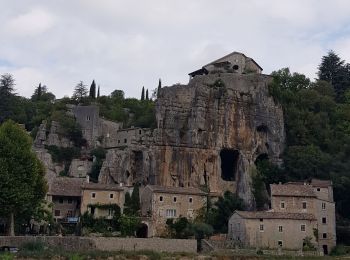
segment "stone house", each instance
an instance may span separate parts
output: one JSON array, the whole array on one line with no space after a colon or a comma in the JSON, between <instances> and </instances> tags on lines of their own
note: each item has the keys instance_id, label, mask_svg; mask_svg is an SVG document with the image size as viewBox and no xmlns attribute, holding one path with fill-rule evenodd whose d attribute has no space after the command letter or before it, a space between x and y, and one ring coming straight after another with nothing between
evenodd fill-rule
<instances>
[{"instance_id":1,"label":"stone house","mask_svg":"<svg viewBox=\"0 0 350 260\"><path fill-rule=\"evenodd\" d=\"M301 249L304 237L311 237L313 242L317 248L326 255L336 243L335 204L333 198L332 182L322 180L312 179L310 183L298 182L291 182L284 184L271 184L271 210L259 212L235 212L229 220L229 239L234 240L247 247L262 247L275 248L280 247L288 249ZM277 234L274 233L278 230Z\"/></svg>"},{"instance_id":2,"label":"stone house","mask_svg":"<svg viewBox=\"0 0 350 260\"><path fill-rule=\"evenodd\" d=\"M148 236L150 237L162 235L166 230L166 220L172 218L186 217L189 219L193 219L196 215L197 211L204 207L206 205L207 197L207 193L197 188L171 187L167 187L152 185L148 185L140 190L141 206L141 210L142 216L148 220Z\"/></svg>"},{"instance_id":3,"label":"stone house","mask_svg":"<svg viewBox=\"0 0 350 260\"><path fill-rule=\"evenodd\" d=\"M66 223L75 223L79 221L80 212L81 196L81 187L85 179L81 178L57 177L52 182L49 188L47 195L47 201L52 204L52 211L55 222Z\"/></svg>"},{"instance_id":4,"label":"stone house","mask_svg":"<svg viewBox=\"0 0 350 260\"><path fill-rule=\"evenodd\" d=\"M237 52L233 52L229 54L205 65L200 69L199 69L188 74L192 78L197 75L205 75L215 73L237 73L241 74L248 73L256 73L261 74L263 69L251 58L242 53Z\"/></svg>"},{"instance_id":5,"label":"stone house","mask_svg":"<svg viewBox=\"0 0 350 260\"><path fill-rule=\"evenodd\" d=\"M124 193L124 188L116 185L113 185L87 182L82 185L82 201L80 210L82 215L83 213L88 212L96 218L102 217L107 218L112 218L114 214L113 207L108 208L108 204L112 206L116 204L123 210L124 200L125 200Z\"/></svg>"},{"instance_id":6,"label":"stone house","mask_svg":"<svg viewBox=\"0 0 350 260\"><path fill-rule=\"evenodd\" d=\"M228 237L245 247L272 248L279 248L277 247L299 250L303 245L303 239L306 237L314 237L313 231L317 226L317 221L313 214L307 213L293 213L281 212L263 211L259 212L239 211L235 211L229 221L228 232Z\"/></svg>"}]
</instances>

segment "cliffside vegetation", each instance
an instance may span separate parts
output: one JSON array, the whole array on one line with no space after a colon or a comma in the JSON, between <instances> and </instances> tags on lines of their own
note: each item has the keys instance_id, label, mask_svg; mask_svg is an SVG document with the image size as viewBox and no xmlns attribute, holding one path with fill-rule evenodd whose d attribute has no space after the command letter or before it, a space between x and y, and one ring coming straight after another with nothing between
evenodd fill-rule
<instances>
[{"instance_id":1,"label":"cliffside vegetation","mask_svg":"<svg viewBox=\"0 0 350 260\"><path fill-rule=\"evenodd\" d=\"M283 158L284 164L278 175L272 174L276 169L266 167L260 168L260 173L266 184L272 182L268 175L273 175L277 177L274 181L303 180L313 178L332 179L334 187L334 195L338 217L338 223L344 222L344 218L348 218L350 214L350 168L350 64L347 64L332 51L323 57L318 69L318 79L312 83L306 76L298 73L291 73L287 67L272 73L274 80L270 88L270 94L283 106L286 134L286 147Z\"/></svg>"}]
</instances>

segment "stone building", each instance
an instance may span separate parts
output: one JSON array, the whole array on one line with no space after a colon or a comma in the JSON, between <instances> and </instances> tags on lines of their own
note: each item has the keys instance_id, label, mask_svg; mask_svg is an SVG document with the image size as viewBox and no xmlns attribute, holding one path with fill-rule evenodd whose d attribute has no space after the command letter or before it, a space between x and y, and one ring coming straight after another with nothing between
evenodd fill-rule
<instances>
[{"instance_id":1,"label":"stone building","mask_svg":"<svg viewBox=\"0 0 350 260\"><path fill-rule=\"evenodd\" d=\"M313 214L305 213L295 213L281 212L265 211L259 212L239 211L235 211L229 221L228 232L228 237L233 240L235 240L238 244L246 247L269 248L273 249L278 247L298 250L303 247L303 239L306 237L312 237L314 240L314 230L317 226L317 221Z\"/></svg>"},{"instance_id":2,"label":"stone building","mask_svg":"<svg viewBox=\"0 0 350 260\"><path fill-rule=\"evenodd\" d=\"M189 74L191 78L198 75L204 75L218 73L237 73L241 74L246 73L261 73L263 69L251 58L242 53L237 52L233 52L208 64L203 66L202 68L190 73Z\"/></svg>"},{"instance_id":3,"label":"stone building","mask_svg":"<svg viewBox=\"0 0 350 260\"><path fill-rule=\"evenodd\" d=\"M236 211L229 220L229 238L239 242L248 247L264 247L275 248L280 247L290 249L301 249L303 245L303 239L310 236L317 249L327 255L336 244L335 204L333 198L333 191L331 181L312 179L310 183L305 182L291 182L284 184L271 184L271 210L259 212L246 212Z\"/></svg>"},{"instance_id":4,"label":"stone building","mask_svg":"<svg viewBox=\"0 0 350 260\"><path fill-rule=\"evenodd\" d=\"M80 210L82 215L83 213L88 212L97 218L99 217L112 218L114 213L113 211L113 205L118 205L122 212L124 203L124 188L116 185L112 185L97 183L86 182L82 186L82 201ZM112 207L107 207L111 205Z\"/></svg>"},{"instance_id":5,"label":"stone building","mask_svg":"<svg viewBox=\"0 0 350 260\"><path fill-rule=\"evenodd\" d=\"M196 215L198 211L206 205L207 195L208 194L197 188L166 187L152 185L148 185L142 189L140 193L141 203L141 212L143 217L148 217L148 236L150 237L162 235L166 230L166 219L184 217L192 220Z\"/></svg>"},{"instance_id":6,"label":"stone building","mask_svg":"<svg viewBox=\"0 0 350 260\"><path fill-rule=\"evenodd\" d=\"M85 179L81 178L57 177L52 182L49 188L47 195L47 201L52 203L52 211L55 222L66 223L74 223L78 222L80 214L81 194L81 186Z\"/></svg>"}]
</instances>

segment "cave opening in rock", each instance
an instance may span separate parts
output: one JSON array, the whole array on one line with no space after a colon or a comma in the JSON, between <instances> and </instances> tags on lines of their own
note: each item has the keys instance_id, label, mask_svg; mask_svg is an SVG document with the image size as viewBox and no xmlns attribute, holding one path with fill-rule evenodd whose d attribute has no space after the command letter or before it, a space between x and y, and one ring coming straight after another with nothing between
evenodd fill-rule
<instances>
[{"instance_id":1,"label":"cave opening in rock","mask_svg":"<svg viewBox=\"0 0 350 260\"><path fill-rule=\"evenodd\" d=\"M221 178L226 181L235 181L236 174L238 166L239 156L239 152L238 150L230 149L222 149L220 153L221 163Z\"/></svg>"},{"instance_id":2,"label":"cave opening in rock","mask_svg":"<svg viewBox=\"0 0 350 260\"><path fill-rule=\"evenodd\" d=\"M257 157L255 161L255 165L259 165L259 163L261 163L265 161L268 161L269 159L268 154L264 153L261 154Z\"/></svg>"}]
</instances>

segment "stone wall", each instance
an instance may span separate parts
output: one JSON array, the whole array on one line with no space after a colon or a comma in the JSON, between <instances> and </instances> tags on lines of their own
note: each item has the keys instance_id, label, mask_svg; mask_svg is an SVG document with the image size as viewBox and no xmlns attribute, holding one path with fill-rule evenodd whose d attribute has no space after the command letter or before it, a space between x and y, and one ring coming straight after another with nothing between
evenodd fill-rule
<instances>
[{"instance_id":1,"label":"stone wall","mask_svg":"<svg viewBox=\"0 0 350 260\"><path fill-rule=\"evenodd\" d=\"M20 247L24 244L30 242L37 242L41 241L50 247L61 247L65 250L70 251L94 250L111 251L115 251L124 250L128 251L147 250L151 250L161 252L184 252L195 253L197 248L196 240L184 239L172 239L150 238L145 239L139 238L110 238L70 237L63 237L39 236L35 237L31 236L3 237L0 236L0 247L7 245Z\"/></svg>"}]
</instances>

